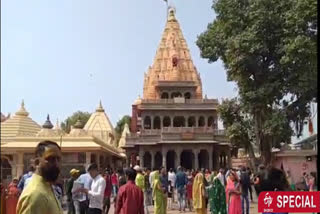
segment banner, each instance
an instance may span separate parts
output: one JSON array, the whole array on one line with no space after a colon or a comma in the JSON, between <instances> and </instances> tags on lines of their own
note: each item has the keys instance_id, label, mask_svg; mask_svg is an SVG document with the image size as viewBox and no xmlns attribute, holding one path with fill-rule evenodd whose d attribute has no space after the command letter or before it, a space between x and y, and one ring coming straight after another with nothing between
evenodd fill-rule
<instances>
[{"instance_id":1,"label":"banner","mask_svg":"<svg viewBox=\"0 0 320 214\"><path fill-rule=\"evenodd\" d=\"M258 212L271 213L278 213L295 212L297 213L302 212L306 212L315 213L320 212L320 191L314 192L292 191L287 192L281 191L270 191L268 192L260 192L258 200Z\"/></svg>"}]
</instances>

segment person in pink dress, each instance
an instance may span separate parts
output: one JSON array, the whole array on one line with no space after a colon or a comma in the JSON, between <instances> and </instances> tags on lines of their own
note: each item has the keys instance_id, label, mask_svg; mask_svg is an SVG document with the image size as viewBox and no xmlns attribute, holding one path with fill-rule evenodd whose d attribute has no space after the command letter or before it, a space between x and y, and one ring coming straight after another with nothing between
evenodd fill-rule
<instances>
[{"instance_id":1,"label":"person in pink dress","mask_svg":"<svg viewBox=\"0 0 320 214\"><path fill-rule=\"evenodd\" d=\"M231 171L227 179L226 193L226 197L228 208L228 214L242 214L241 200L240 183L237 174L233 171Z\"/></svg>"},{"instance_id":2,"label":"person in pink dress","mask_svg":"<svg viewBox=\"0 0 320 214\"><path fill-rule=\"evenodd\" d=\"M7 189L6 204L6 214L16 214L16 209L20 193L20 192L17 186L18 186L18 180L16 177L9 185Z\"/></svg>"}]
</instances>

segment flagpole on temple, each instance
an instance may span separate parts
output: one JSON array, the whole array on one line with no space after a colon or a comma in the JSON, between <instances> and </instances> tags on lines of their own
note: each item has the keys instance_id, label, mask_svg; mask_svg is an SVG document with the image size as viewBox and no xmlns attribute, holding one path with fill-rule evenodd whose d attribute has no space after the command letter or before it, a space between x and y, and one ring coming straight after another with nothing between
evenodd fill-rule
<instances>
[{"instance_id":1,"label":"flagpole on temple","mask_svg":"<svg viewBox=\"0 0 320 214\"><path fill-rule=\"evenodd\" d=\"M167 16L167 20L168 18L168 13L169 7L168 0L163 0L166 2L166 6Z\"/></svg>"}]
</instances>

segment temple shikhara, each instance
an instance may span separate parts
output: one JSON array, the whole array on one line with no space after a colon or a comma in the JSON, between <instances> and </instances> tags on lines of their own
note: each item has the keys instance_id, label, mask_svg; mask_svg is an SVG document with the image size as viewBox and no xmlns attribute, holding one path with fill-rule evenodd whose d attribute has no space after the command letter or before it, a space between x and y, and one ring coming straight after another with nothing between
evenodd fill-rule
<instances>
[{"instance_id":1,"label":"temple shikhara","mask_svg":"<svg viewBox=\"0 0 320 214\"><path fill-rule=\"evenodd\" d=\"M65 133L60 127L58 122L54 127L48 115L42 126L38 124L30 118L23 101L22 101L20 109L11 117L1 123L1 179L11 181L12 178L20 176L27 171L34 157L34 152L38 143L43 140L49 140L57 142L62 147L62 171L61 176L64 178L69 176L69 172L73 167L83 171L89 164L95 162L102 168L110 167L115 168L122 167L125 156L120 149L116 147L115 138L115 132L113 127L100 102L95 112L94 111L85 125L79 119L69 133Z\"/></svg>"},{"instance_id":2,"label":"temple shikhara","mask_svg":"<svg viewBox=\"0 0 320 214\"><path fill-rule=\"evenodd\" d=\"M200 168L215 169L222 167L230 166L231 161L230 154L230 145L225 135L223 130L218 130L218 121L217 108L219 104L217 99L210 99L203 97L202 84L200 75L193 63L186 41L183 36L180 26L175 16L175 11L170 9L165 28L152 65L144 76L143 97L136 100L132 106L132 117L130 128L126 126L123 132L120 142L120 147L125 150L127 158L127 166L139 163L141 167L158 168L162 165L168 168L175 168L180 165L188 169L196 169Z\"/></svg>"}]
</instances>

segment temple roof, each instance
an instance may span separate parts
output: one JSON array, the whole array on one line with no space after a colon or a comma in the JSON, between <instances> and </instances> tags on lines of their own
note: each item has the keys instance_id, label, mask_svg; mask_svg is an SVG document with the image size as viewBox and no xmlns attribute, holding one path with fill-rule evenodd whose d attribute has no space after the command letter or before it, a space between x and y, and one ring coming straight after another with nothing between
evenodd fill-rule
<instances>
[{"instance_id":1,"label":"temple roof","mask_svg":"<svg viewBox=\"0 0 320 214\"><path fill-rule=\"evenodd\" d=\"M169 13L165 28L152 65L148 70L149 71L145 74L144 83L144 88L143 99L157 99L156 86L158 81L193 81L196 86L196 98L202 98L202 85L199 73L197 71L193 63L185 38L184 38L179 24L175 16L175 12L172 8Z\"/></svg>"},{"instance_id":2,"label":"temple roof","mask_svg":"<svg viewBox=\"0 0 320 214\"><path fill-rule=\"evenodd\" d=\"M126 123L122 132L121 138L120 138L118 146L120 148L124 147L126 144L126 139L127 135L128 135L130 134L129 125Z\"/></svg>"},{"instance_id":3,"label":"temple roof","mask_svg":"<svg viewBox=\"0 0 320 214\"><path fill-rule=\"evenodd\" d=\"M34 121L29 117L28 118L29 113L26 110L24 106L24 101L22 101L20 109L16 112L14 116L10 117L9 119L4 122L1 123L1 141L5 140L12 137L19 136L34 136L40 131L41 127Z\"/></svg>"},{"instance_id":4,"label":"temple roof","mask_svg":"<svg viewBox=\"0 0 320 214\"><path fill-rule=\"evenodd\" d=\"M98 107L96 110L91 116L85 125L83 129L89 133L90 134L106 141L111 144L113 144L115 133L113 126L105 112L104 108L102 107L101 100Z\"/></svg>"}]
</instances>

